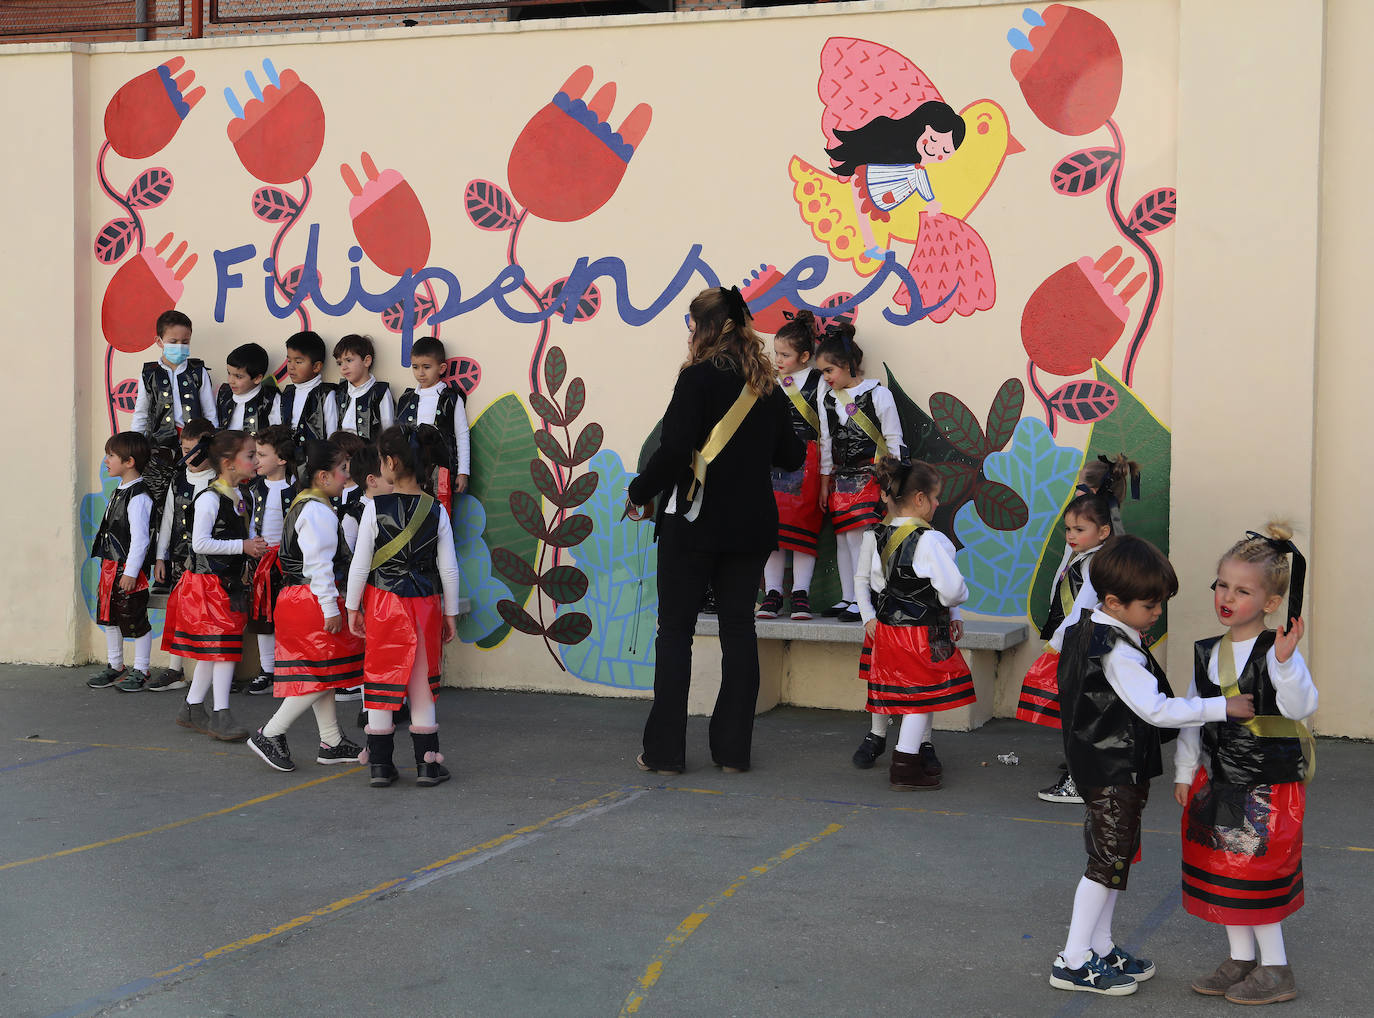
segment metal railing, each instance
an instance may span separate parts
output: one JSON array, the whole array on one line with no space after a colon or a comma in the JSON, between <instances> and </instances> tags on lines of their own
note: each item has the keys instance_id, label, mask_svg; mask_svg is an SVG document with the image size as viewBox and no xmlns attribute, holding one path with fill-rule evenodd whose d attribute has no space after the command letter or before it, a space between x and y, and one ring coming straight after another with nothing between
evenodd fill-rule
<instances>
[{"instance_id":1,"label":"metal railing","mask_svg":"<svg viewBox=\"0 0 1374 1018\"><path fill-rule=\"evenodd\" d=\"M135 32L141 30L179 28L186 26L186 0L75 0L56 4L50 0L0 0L0 37L15 37L82 33Z\"/></svg>"}]
</instances>

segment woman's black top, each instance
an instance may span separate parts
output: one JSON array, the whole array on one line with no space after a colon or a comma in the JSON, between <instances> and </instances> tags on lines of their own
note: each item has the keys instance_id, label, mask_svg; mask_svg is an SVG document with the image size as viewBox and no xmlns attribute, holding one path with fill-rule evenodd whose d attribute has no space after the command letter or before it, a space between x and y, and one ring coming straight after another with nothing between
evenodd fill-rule
<instances>
[{"instance_id":1,"label":"woman's black top","mask_svg":"<svg viewBox=\"0 0 1374 1018\"><path fill-rule=\"evenodd\" d=\"M638 506L677 492L677 510L662 517L661 530L689 548L729 552L766 551L777 548L778 520L771 479L773 466L795 471L805 462L806 446L792 428L789 400L778 386L756 401L726 446L708 469L701 511L696 521L688 522L681 514L687 512L693 453L703 446L712 428L725 416L740 394L745 379L737 370L718 367L708 361L682 369L662 421L661 442L640 475L630 483L630 500Z\"/></svg>"}]
</instances>

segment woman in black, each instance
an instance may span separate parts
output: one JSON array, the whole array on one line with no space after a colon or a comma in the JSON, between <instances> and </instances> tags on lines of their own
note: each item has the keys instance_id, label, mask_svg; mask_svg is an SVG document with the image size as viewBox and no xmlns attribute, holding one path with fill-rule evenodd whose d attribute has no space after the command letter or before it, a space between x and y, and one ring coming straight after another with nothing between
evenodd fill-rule
<instances>
[{"instance_id":1,"label":"woman in black","mask_svg":"<svg viewBox=\"0 0 1374 1018\"><path fill-rule=\"evenodd\" d=\"M661 444L628 490L632 518L644 518L660 495L667 500L657 528L659 613L653 704L645 728L639 767L662 774L680 773L685 767L686 718L692 643L698 611L710 584L718 605L723 678L709 727L712 762L728 771L748 770L759 675L754 625L755 595L765 559L777 546L777 513L771 485L771 467L795 470L805 461L805 445L792 430L786 396L776 387L774 371L737 288L703 290L690 304L688 358L681 370L662 422Z\"/></svg>"}]
</instances>

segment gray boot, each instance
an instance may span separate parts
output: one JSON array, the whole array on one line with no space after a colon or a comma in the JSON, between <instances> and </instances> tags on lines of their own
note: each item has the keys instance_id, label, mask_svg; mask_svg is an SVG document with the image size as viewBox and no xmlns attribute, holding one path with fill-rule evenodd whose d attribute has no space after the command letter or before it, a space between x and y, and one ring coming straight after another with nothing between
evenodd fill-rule
<instances>
[{"instance_id":1,"label":"gray boot","mask_svg":"<svg viewBox=\"0 0 1374 1018\"><path fill-rule=\"evenodd\" d=\"M1257 965L1242 982L1229 988L1225 995L1228 1002L1251 1005L1261 1005L1293 1000L1297 997L1296 985L1290 965L1277 966Z\"/></svg>"},{"instance_id":2,"label":"gray boot","mask_svg":"<svg viewBox=\"0 0 1374 1018\"><path fill-rule=\"evenodd\" d=\"M210 728L210 720L203 703L193 704L184 701L176 719L176 723L181 726L208 735Z\"/></svg>"},{"instance_id":3,"label":"gray boot","mask_svg":"<svg viewBox=\"0 0 1374 1018\"><path fill-rule=\"evenodd\" d=\"M211 737L221 741L228 741L232 742L245 741L249 735L249 731L234 720L229 708L213 711L207 732Z\"/></svg>"},{"instance_id":4,"label":"gray boot","mask_svg":"<svg viewBox=\"0 0 1374 1018\"><path fill-rule=\"evenodd\" d=\"M1192 982L1191 987L1196 993L1212 996L1224 996L1231 987L1243 981L1258 964L1253 960L1239 960L1227 958L1213 973L1199 977Z\"/></svg>"}]
</instances>

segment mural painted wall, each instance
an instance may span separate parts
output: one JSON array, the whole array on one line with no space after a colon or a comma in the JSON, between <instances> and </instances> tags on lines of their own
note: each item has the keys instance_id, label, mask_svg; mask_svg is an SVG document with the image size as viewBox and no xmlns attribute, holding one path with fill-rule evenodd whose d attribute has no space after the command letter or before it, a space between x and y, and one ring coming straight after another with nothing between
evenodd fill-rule
<instances>
[{"instance_id":1,"label":"mural painted wall","mask_svg":"<svg viewBox=\"0 0 1374 1018\"><path fill-rule=\"evenodd\" d=\"M937 6L917 11L789 11L751 18L652 18L576 31L547 27L328 38L98 52L85 65L90 108L76 166L89 169L85 265L92 332L87 386L96 408L79 440L83 522L100 517L110 484L96 473L104 436L129 424L139 364L156 356L152 319L174 305L196 321L194 348L220 382L228 349L253 339L281 358L285 336L299 329L374 336L380 377L404 388L414 337L439 335L472 420L472 487L453 509L465 593L474 603L445 676L461 684L620 694L652 684L656 558L648 527L620 519L623 490L664 407L685 348L684 307L702 286L740 283L762 331L773 331L799 309L855 321L868 372L893 388L911 452L936 464L946 480L938 525L955 540L977 616L1038 621L1063 550L1057 521L1086 459L1124 452L1143 465L1141 498L1123 507L1128 528L1169 547L1172 381L1177 375L1172 268L1176 208L1179 3L1174 0L1090 0L1077 4ZM700 48L749 74L684 75L685 57ZM813 597L834 597L833 540L826 540ZM90 568L72 578L90 601Z\"/></svg>"}]
</instances>

